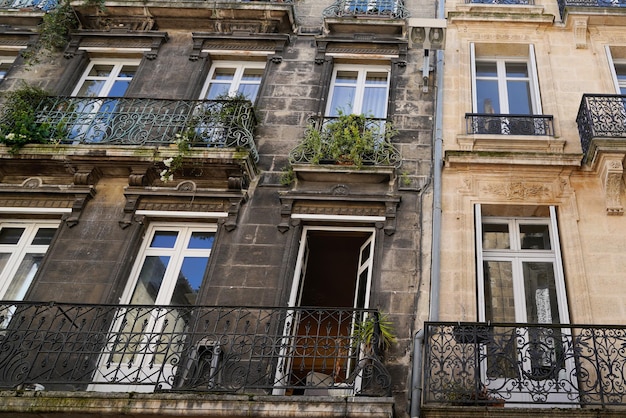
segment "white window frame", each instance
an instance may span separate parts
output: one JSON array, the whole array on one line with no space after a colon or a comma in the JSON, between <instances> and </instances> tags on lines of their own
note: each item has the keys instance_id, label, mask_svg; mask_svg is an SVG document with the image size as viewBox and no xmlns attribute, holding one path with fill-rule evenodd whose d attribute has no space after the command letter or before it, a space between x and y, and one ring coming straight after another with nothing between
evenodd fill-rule
<instances>
[{"instance_id":1,"label":"white window frame","mask_svg":"<svg viewBox=\"0 0 626 418\"><path fill-rule=\"evenodd\" d=\"M4 268L0 274L0 299L3 299L15 276L20 265L27 254L40 254L45 255L49 249L49 245L34 245L30 244L40 228L59 228L60 221L49 221L39 220L35 222L13 221L6 220L0 223L0 228L23 228L25 229L17 244L0 244L0 253L11 253ZM17 300L22 300L26 294L32 283L33 278L36 273L36 270L23 284L18 294Z\"/></svg>"},{"instance_id":2,"label":"white window frame","mask_svg":"<svg viewBox=\"0 0 626 418\"><path fill-rule=\"evenodd\" d=\"M256 85L260 86L262 79L257 83L253 83L241 79L246 69L260 69L265 70L265 62L253 61L214 61L211 66L209 73L206 79L200 95L201 100L206 99L211 84L226 84L212 79L217 69L234 69L235 73L232 81L227 82L231 84L227 95L232 96L236 96L240 85L244 84ZM254 103L258 96L250 100Z\"/></svg>"},{"instance_id":3,"label":"white window frame","mask_svg":"<svg viewBox=\"0 0 626 418\"><path fill-rule=\"evenodd\" d=\"M142 267L147 256L155 256L166 255L171 257L165 272L162 284L155 301L155 305L167 305L170 303L176 284L181 266L185 256L206 256L210 260L212 249L187 249L183 247L188 241L192 233L199 231L216 233L217 229L217 225L213 224L183 223L175 225L171 223L151 223L144 236L141 248L128 280L127 284L120 300L120 304L129 304L137 284ZM175 248L150 248L150 242L156 231L175 231L181 233L177 238Z\"/></svg>"},{"instance_id":4,"label":"white window frame","mask_svg":"<svg viewBox=\"0 0 626 418\"><path fill-rule=\"evenodd\" d=\"M622 58L614 59L611 52L609 45L605 45L605 49L607 56L608 61L610 65L610 69L616 94L626 94L626 78L620 81L617 75L616 65L623 66L624 69L626 69L626 58ZM621 93L623 88L625 93Z\"/></svg>"},{"instance_id":5,"label":"white window frame","mask_svg":"<svg viewBox=\"0 0 626 418\"><path fill-rule=\"evenodd\" d=\"M85 81L96 80L104 80L105 82L97 97L108 97L112 87L116 81L128 81L132 82L133 77L122 77L118 75L124 66L134 66L138 68L140 64L141 59L92 59L83 73L72 94L72 96L77 96ZM113 65L113 68L108 76L90 76L89 73L95 65Z\"/></svg>"},{"instance_id":6,"label":"white window frame","mask_svg":"<svg viewBox=\"0 0 626 418\"><path fill-rule=\"evenodd\" d=\"M477 89L476 62L496 62L498 75L496 78L484 78L487 79L497 79L500 105L500 114L509 114L509 106L505 63L509 62L522 63L527 63L529 76L527 79L529 83L530 96L532 107L531 111L533 115L541 115L542 113L540 92L537 73L537 68L534 45L528 44L528 55L524 57L516 56L509 57L499 56L476 56L475 44L471 43L470 48L472 87L472 109L476 114L478 110L477 95ZM521 78L515 78L516 81L524 80Z\"/></svg>"},{"instance_id":7,"label":"white window frame","mask_svg":"<svg viewBox=\"0 0 626 418\"><path fill-rule=\"evenodd\" d=\"M1 82L6 78L6 74L10 71L10 69L14 62L16 57L12 56L0 56L0 82ZM6 67L6 72L5 70L2 74L2 67Z\"/></svg>"},{"instance_id":8,"label":"white window frame","mask_svg":"<svg viewBox=\"0 0 626 418\"><path fill-rule=\"evenodd\" d=\"M387 118L390 89L391 67L384 65L361 65L339 64L334 66L329 90L325 115L327 117L337 116L339 110L346 114L361 114L369 110L363 108L363 100L366 87L371 87L385 89L386 91L383 115L379 118L383 119ZM341 86L342 84L336 80L338 71L355 71L358 73L354 100L352 109L332 109L332 105L336 86ZM368 72L385 72L387 75L387 82L385 86L376 84L371 86L366 85L366 77ZM352 87L355 84L346 84L344 85Z\"/></svg>"}]
</instances>

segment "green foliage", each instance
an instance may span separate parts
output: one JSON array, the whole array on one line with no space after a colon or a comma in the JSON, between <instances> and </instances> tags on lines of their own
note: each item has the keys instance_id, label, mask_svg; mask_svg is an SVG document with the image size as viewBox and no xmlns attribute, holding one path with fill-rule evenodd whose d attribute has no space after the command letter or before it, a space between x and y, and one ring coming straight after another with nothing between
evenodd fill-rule
<instances>
[{"instance_id":1,"label":"green foliage","mask_svg":"<svg viewBox=\"0 0 626 418\"><path fill-rule=\"evenodd\" d=\"M48 12L43 16L43 20L39 27L39 38L37 43L29 48L22 52L22 55L28 65L36 64L39 60L39 55L43 53L49 53L60 50L66 45L70 32L78 28L79 24L78 20L69 0L62 0L56 8Z\"/></svg>"},{"instance_id":2,"label":"green foliage","mask_svg":"<svg viewBox=\"0 0 626 418\"><path fill-rule=\"evenodd\" d=\"M41 106L45 106L45 102L51 99L49 93L42 89L24 84L18 89L7 93L5 99L3 107L4 111L0 120L0 142L10 147L10 152L15 154L25 145L31 143L49 143L55 138L61 137L65 135L65 127L62 123L55 127L48 123L38 121L36 115L36 109Z\"/></svg>"},{"instance_id":3,"label":"green foliage","mask_svg":"<svg viewBox=\"0 0 626 418\"><path fill-rule=\"evenodd\" d=\"M364 344L368 347L371 347L375 340L376 330L376 319L378 316L378 326L379 330L378 339L378 350L382 352L389 348L392 344L396 342L395 330L393 324L386 314L382 313L378 313L377 315L370 315L363 321L356 323L353 335L355 342Z\"/></svg>"},{"instance_id":4,"label":"green foliage","mask_svg":"<svg viewBox=\"0 0 626 418\"><path fill-rule=\"evenodd\" d=\"M312 125L308 126L301 144L302 152L309 156L311 163L318 164L324 160L331 160L339 164L351 164L361 168L366 160L372 160L375 153L383 148L385 142L389 142L397 132L387 123L383 133L377 124L363 114L345 114L340 111L338 117L325 125L321 130Z\"/></svg>"},{"instance_id":5,"label":"green foliage","mask_svg":"<svg viewBox=\"0 0 626 418\"><path fill-rule=\"evenodd\" d=\"M160 180L164 182L173 181L174 179L174 172L182 167L185 155L190 152L190 145L189 136L186 132L182 134L176 134L176 139L177 155L163 160L163 165L166 167L160 173Z\"/></svg>"},{"instance_id":6,"label":"green foliage","mask_svg":"<svg viewBox=\"0 0 626 418\"><path fill-rule=\"evenodd\" d=\"M287 165L287 166L283 168L280 180L281 185L286 186L288 186L292 184L295 180L295 173L292 166L291 165Z\"/></svg>"}]
</instances>

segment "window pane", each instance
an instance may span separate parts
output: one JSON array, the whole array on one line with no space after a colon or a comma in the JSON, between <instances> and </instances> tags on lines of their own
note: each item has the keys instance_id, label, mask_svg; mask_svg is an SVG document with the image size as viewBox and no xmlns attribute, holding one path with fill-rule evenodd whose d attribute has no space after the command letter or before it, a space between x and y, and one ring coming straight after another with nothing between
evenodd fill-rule
<instances>
[{"instance_id":1,"label":"window pane","mask_svg":"<svg viewBox=\"0 0 626 418\"><path fill-rule=\"evenodd\" d=\"M336 83L341 84L352 84L356 85L358 77L358 72L356 71L338 71L336 75Z\"/></svg>"},{"instance_id":2,"label":"window pane","mask_svg":"<svg viewBox=\"0 0 626 418\"><path fill-rule=\"evenodd\" d=\"M560 322L556 294L556 289L553 262L523 262L523 268L524 284L526 300L527 321L530 323L559 324Z\"/></svg>"},{"instance_id":3,"label":"window pane","mask_svg":"<svg viewBox=\"0 0 626 418\"><path fill-rule=\"evenodd\" d=\"M335 86L333 93L333 96L330 108L330 112L329 116L338 116L340 111L346 114L352 113L354 105L354 99L356 91L356 87L347 87Z\"/></svg>"},{"instance_id":4,"label":"window pane","mask_svg":"<svg viewBox=\"0 0 626 418\"><path fill-rule=\"evenodd\" d=\"M369 85L375 84L378 85L386 85L387 83L387 73L385 72L368 72L366 76L366 84Z\"/></svg>"},{"instance_id":5,"label":"window pane","mask_svg":"<svg viewBox=\"0 0 626 418\"><path fill-rule=\"evenodd\" d=\"M530 87L528 81L508 81L507 86L509 105L509 114L532 114L532 105L530 93Z\"/></svg>"},{"instance_id":6,"label":"window pane","mask_svg":"<svg viewBox=\"0 0 626 418\"><path fill-rule=\"evenodd\" d=\"M369 116L377 118L386 118L385 110L387 97L387 88L376 88L365 88L364 95L362 110L363 115Z\"/></svg>"},{"instance_id":7,"label":"window pane","mask_svg":"<svg viewBox=\"0 0 626 418\"><path fill-rule=\"evenodd\" d=\"M97 64L97 65L92 66L87 76L106 77L110 75L112 71L114 66L112 65L101 64Z\"/></svg>"},{"instance_id":8,"label":"window pane","mask_svg":"<svg viewBox=\"0 0 626 418\"><path fill-rule=\"evenodd\" d=\"M133 78L136 72L138 67L133 65L124 65L120 71L118 75L119 78Z\"/></svg>"},{"instance_id":9,"label":"window pane","mask_svg":"<svg viewBox=\"0 0 626 418\"><path fill-rule=\"evenodd\" d=\"M31 284L41 262L43 258L43 254L26 254L23 259L4 296L3 299L8 300L22 300Z\"/></svg>"},{"instance_id":10,"label":"window pane","mask_svg":"<svg viewBox=\"0 0 626 418\"><path fill-rule=\"evenodd\" d=\"M189 241L188 248L193 249L211 249L214 241L215 236L215 232L193 232Z\"/></svg>"},{"instance_id":11,"label":"window pane","mask_svg":"<svg viewBox=\"0 0 626 418\"><path fill-rule=\"evenodd\" d=\"M528 67L526 63L512 63L510 62L505 64L506 66L506 77L520 78L520 77L524 78L528 78Z\"/></svg>"},{"instance_id":12,"label":"window pane","mask_svg":"<svg viewBox=\"0 0 626 418\"><path fill-rule=\"evenodd\" d=\"M496 62L476 62L476 77L497 77L497 66Z\"/></svg>"},{"instance_id":13,"label":"window pane","mask_svg":"<svg viewBox=\"0 0 626 418\"><path fill-rule=\"evenodd\" d=\"M11 255L10 253L0 253L0 273L3 271Z\"/></svg>"},{"instance_id":14,"label":"window pane","mask_svg":"<svg viewBox=\"0 0 626 418\"><path fill-rule=\"evenodd\" d=\"M515 313L514 293L512 271L512 263L508 261L484 261L484 268L485 310L486 320L496 322L516 322Z\"/></svg>"},{"instance_id":15,"label":"window pane","mask_svg":"<svg viewBox=\"0 0 626 418\"><path fill-rule=\"evenodd\" d=\"M57 228L39 228L32 242L32 245L49 245L53 237L56 232Z\"/></svg>"},{"instance_id":16,"label":"window pane","mask_svg":"<svg viewBox=\"0 0 626 418\"><path fill-rule=\"evenodd\" d=\"M105 80L86 80L81 87L76 96L83 97L97 97L105 84Z\"/></svg>"},{"instance_id":17,"label":"window pane","mask_svg":"<svg viewBox=\"0 0 626 418\"><path fill-rule=\"evenodd\" d=\"M176 284L175 290L170 303L174 305L191 305L195 304L197 295L203 280L207 265L208 265L208 257L185 257Z\"/></svg>"},{"instance_id":18,"label":"window pane","mask_svg":"<svg viewBox=\"0 0 626 418\"><path fill-rule=\"evenodd\" d=\"M18 243L25 229L26 228L17 228L10 227L6 228L0 228L0 244L5 244L14 245Z\"/></svg>"},{"instance_id":19,"label":"window pane","mask_svg":"<svg viewBox=\"0 0 626 418\"><path fill-rule=\"evenodd\" d=\"M234 68L217 68L214 72L212 79L215 80L225 81L226 80L233 80L234 78L235 73L236 69Z\"/></svg>"},{"instance_id":20,"label":"window pane","mask_svg":"<svg viewBox=\"0 0 626 418\"><path fill-rule=\"evenodd\" d=\"M496 114L500 113L498 82L495 80L476 80L477 107L478 105L477 113Z\"/></svg>"},{"instance_id":21,"label":"window pane","mask_svg":"<svg viewBox=\"0 0 626 418\"><path fill-rule=\"evenodd\" d=\"M259 68L260 69L245 69L242 76L241 81L244 82L249 82L260 83L263 75L264 70Z\"/></svg>"},{"instance_id":22,"label":"window pane","mask_svg":"<svg viewBox=\"0 0 626 418\"><path fill-rule=\"evenodd\" d=\"M123 97L130 84L130 80L119 80L115 81L109 92L107 96L110 97Z\"/></svg>"},{"instance_id":23,"label":"window pane","mask_svg":"<svg viewBox=\"0 0 626 418\"><path fill-rule=\"evenodd\" d=\"M209 86L209 88L207 92L206 99L212 100L220 96L224 96L228 94L230 86L230 83L214 83Z\"/></svg>"},{"instance_id":24,"label":"window pane","mask_svg":"<svg viewBox=\"0 0 626 418\"><path fill-rule=\"evenodd\" d=\"M255 100L258 92L259 86L260 85L252 84L241 84L238 89L238 93L241 94L247 98L248 100L253 101Z\"/></svg>"},{"instance_id":25,"label":"window pane","mask_svg":"<svg viewBox=\"0 0 626 418\"><path fill-rule=\"evenodd\" d=\"M529 225L521 224L520 229L521 249L551 250L549 231L548 225Z\"/></svg>"},{"instance_id":26,"label":"window pane","mask_svg":"<svg viewBox=\"0 0 626 418\"><path fill-rule=\"evenodd\" d=\"M510 240L509 229L508 224L482 224L482 237L483 249L510 249Z\"/></svg>"},{"instance_id":27,"label":"window pane","mask_svg":"<svg viewBox=\"0 0 626 418\"><path fill-rule=\"evenodd\" d=\"M154 304L156 301L170 257L164 256L149 256L145 258L140 275L131 299L131 304Z\"/></svg>"},{"instance_id":28,"label":"window pane","mask_svg":"<svg viewBox=\"0 0 626 418\"><path fill-rule=\"evenodd\" d=\"M150 247L155 248L174 248L175 243L178 235L178 231L155 231Z\"/></svg>"}]
</instances>

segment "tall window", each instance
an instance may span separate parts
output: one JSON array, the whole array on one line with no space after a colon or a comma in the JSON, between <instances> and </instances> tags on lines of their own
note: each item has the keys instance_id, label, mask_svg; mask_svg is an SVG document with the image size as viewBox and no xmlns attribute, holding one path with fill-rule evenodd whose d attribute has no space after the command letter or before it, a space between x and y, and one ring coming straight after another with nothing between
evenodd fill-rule
<instances>
[{"instance_id":1,"label":"tall window","mask_svg":"<svg viewBox=\"0 0 626 418\"><path fill-rule=\"evenodd\" d=\"M249 100L255 102L263 76L265 63L259 62L245 62L247 63L224 61L218 61L213 64L201 95L202 99L214 99L220 96L232 96L240 94L244 96Z\"/></svg>"},{"instance_id":2,"label":"tall window","mask_svg":"<svg viewBox=\"0 0 626 418\"><path fill-rule=\"evenodd\" d=\"M331 82L330 92L325 116L332 117L338 116L340 112L346 114L363 114L368 117L385 119L387 115L387 105L389 90L390 68L386 66L361 66L337 65L334 70Z\"/></svg>"},{"instance_id":3,"label":"tall window","mask_svg":"<svg viewBox=\"0 0 626 418\"><path fill-rule=\"evenodd\" d=\"M605 48L612 74L615 90L617 94L626 95L626 49L623 47L617 47L611 48L608 44Z\"/></svg>"},{"instance_id":4,"label":"tall window","mask_svg":"<svg viewBox=\"0 0 626 418\"><path fill-rule=\"evenodd\" d=\"M35 223L13 222L2 222L0 226L0 298L4 300L22 300L25 296L58 227L58 222L39 222Z\"/></svg>"},{"instance_id":5,"label":"tall window","mask_svg":"<svg viewBox=\"0 0 626 418\"><path fill-rule=\"evenodd\" d=\"M477 54L472 43L472 73L474 81L473 98L473 107L475 113L498 114L513 114L524 115L541 114L541 110L534 58L534 50L530 44L527 56L506 57L484 56Z\"/></svg>"},{"instance_id":6,"label":"tall window","mask_svg":"<svg viewBox=\"0 0 626 418\"><path fill-rule=\"evenodd\" d=\"M124 96L138 68L139 60L97 60L91 61L73 92L74 96L86 98L79 102L75 109L75 120L69 136L77 142L101 142L107 139L111 134L111 126L114 120L119 97ZM110 97L112 99L99 99Z\"/></svg>"}]
</instances>

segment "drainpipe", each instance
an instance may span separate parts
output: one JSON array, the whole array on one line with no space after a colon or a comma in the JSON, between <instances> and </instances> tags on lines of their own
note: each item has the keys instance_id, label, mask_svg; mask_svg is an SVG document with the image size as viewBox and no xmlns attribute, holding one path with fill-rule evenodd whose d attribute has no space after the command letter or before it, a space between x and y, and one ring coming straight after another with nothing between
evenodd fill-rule
<instances>
[{"instance_id":1,"label":"drainpipe","mask_svg":"<svg viewBox=\"0 0 626 418\"><path fill-rule=\"evenodd\" d=\"M433 203L432 226L431 271L429 321L438 321L440 306L440 264L442 203L442 181L443 155L443 130L442 126L443 108L443 74L444 50L436 50L435 103L435 114L433 138ZM411 399L410 414L411 418L419 418L421 410L422 378L422 355L424 339L424 329L415 333L413 351L413 361L411 385ZM436 17L440 19L445 18L445 7L444 0L438 0Z\"/></svg>"}]
</instances>

